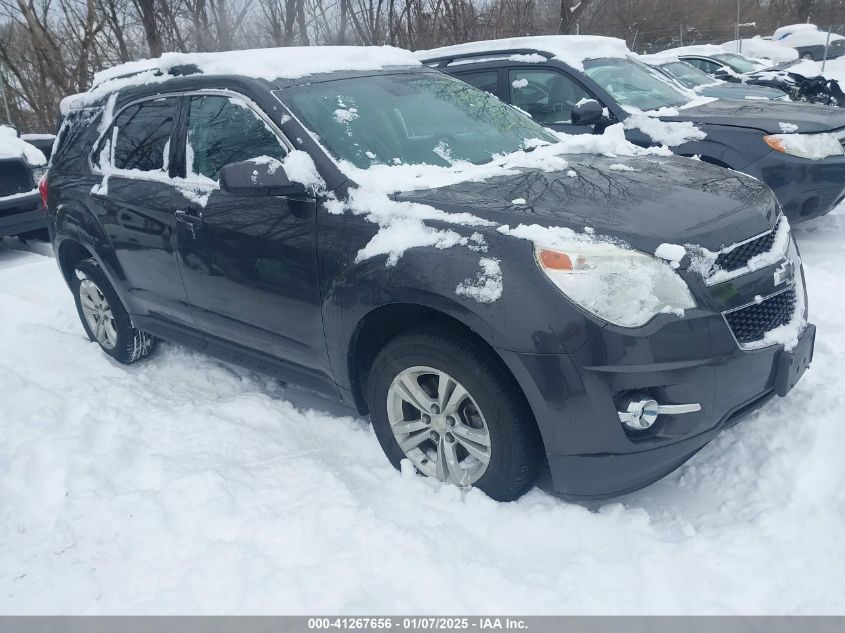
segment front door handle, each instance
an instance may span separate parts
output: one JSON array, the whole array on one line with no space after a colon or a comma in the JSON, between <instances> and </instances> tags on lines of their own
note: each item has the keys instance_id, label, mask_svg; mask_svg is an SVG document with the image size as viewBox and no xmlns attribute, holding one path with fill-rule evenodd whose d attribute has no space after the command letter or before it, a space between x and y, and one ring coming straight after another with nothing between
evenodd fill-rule
<instances>
[{"instance_id":1,"label":"front door handle","mask_svg":"<svg viewBox=\"0 0 845 633\"><path fill-rule=\"evenodd\" d=\"M194 212L182 209L177 209L175 213L176 220L186 225L190 230L192 238L196 238L196 228L202 225L203 221L202 213L198 211Z\"/></svg>"}]
</instances>

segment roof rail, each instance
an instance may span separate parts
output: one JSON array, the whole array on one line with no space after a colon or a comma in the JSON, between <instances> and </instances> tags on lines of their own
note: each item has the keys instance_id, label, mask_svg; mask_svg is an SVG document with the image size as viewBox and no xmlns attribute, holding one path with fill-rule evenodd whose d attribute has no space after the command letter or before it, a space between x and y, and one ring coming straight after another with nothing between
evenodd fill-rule
<instances>
[{"instance_id":1,"label":"roof rail","mask_svg":"<svg viewBox=\"0 0 845 633\"><path fill-rule=\"evenodd\" d=\"M446 65L457 59L464 59L476 57L487 57L499 55L521 55L538 54L550 60L553 56L551 53L533 48L512 48L508 49L499 49L487 51L481 51L461 53L456 53L429 58L420 58L424 64L429 65L436 62L437 66Z\"/></svg>"}]
</instances>

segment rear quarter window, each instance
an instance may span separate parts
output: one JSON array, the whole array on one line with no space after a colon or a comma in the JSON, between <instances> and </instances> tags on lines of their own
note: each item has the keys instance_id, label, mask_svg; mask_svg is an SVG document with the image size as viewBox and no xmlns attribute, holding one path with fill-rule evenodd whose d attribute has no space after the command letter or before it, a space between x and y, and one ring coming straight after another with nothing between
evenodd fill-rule
<instances>
[{"instance_id":1,"label":"rear quarter window","mask_svg":"<svg viewBox=\"0 0 845 633\"><path fill-rule=\"evenodd\" d=\"M59 171L74 173L84 173L88 171L88 156L97 140L99 123L102 119L104 107L84 108L70 111L62 121L53 153L50 159L50 168Z\"/></svg>"}]
</instances>

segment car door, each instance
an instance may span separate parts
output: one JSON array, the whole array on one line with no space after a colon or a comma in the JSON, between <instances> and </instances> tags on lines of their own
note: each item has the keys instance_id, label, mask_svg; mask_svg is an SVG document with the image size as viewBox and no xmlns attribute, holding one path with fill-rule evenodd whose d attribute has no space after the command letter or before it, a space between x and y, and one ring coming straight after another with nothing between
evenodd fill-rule
<instances>
[{"instance_id":1,"label":"car door","mask_svg":"<svg viewBox=\"0 0 845 633\"><path fill-rule=\"evenodd\" d=\"M100 220L125 278L116 281L126 289L127 310L139 317L168 322L177 326L194 328L176 256L175 223L173 208L174 185L170 170L170 157L179 97L155 97L130 103L118 111L93 152L94 172L103 178L90 192Z\"/></svg>"},{"instance_id":2,"label":"car door","mask_svg":"<svg viewBox=\"0 0 845 633\"><path fill-rule=\"evenodd\" d=\"M248 98L234 94L204 93L184 96L181 162L185 176L177 193L176 214L180 225L177 235L182 273L193 316L199 328L209 336L209 346L239 346L245 356L237 362L266 358L280 360L300 383L328 381L331 375L326 354L317 269L316 236L316 198L241 197L222 191L218 183L220 171L225 165L262 156L283 160L291 147L267 117ZM262 370L285 374L268 366Z\"/></svg>"},{"instance_id":3,"label":"car door","mask_svg":"<svg viewBox=\"0 0 845 633\"><path fill-rule=\"evenodd\" d=\"M527 112L538 122L557 131L573 134L594 133L593 126L574 125L571 121L571 112L576 105L583 100L599 100L573 78L559 70L553 68L528 66L530 67L516 67L507 69L507 78L508 102Z\"/></svg>"}]
</instances>

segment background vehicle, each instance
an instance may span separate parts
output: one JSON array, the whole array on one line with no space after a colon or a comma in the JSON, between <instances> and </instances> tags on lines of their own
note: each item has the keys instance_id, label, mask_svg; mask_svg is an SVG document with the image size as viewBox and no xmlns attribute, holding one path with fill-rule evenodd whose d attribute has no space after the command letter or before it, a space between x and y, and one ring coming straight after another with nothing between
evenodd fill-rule
<instances>
[{"instance_id":1,"label":"background vehicle","mask_svg":"<svg viewBox=\"0 0 845 633\"><path fill-rule=\"evenodd\" d=\"M423 62L477 86L494 92L499 98L528 112L539 122L555 130L570 133L595 133L615 122L626 122L626 138L641 146L655 145L664 132L671 138L671 123L691 123L707 135L698 139L677 139L671 150L683 156L699 156L704 161L750 174L771 186L792 222L825 215L845 197L845 112L828 107L778 102L720 100L700 105L633 59L621 39L573 36L545 36L471 43L416 53ZM786 132L798 135L788 141L818 143L826 149L810 159L807 153L769 144ZM581 61L578 56L585 54L598 56ZM651 128L653 135L640 129L639 124ZM632 115L647 116L638 122Z\"/></svg>"},{"instance_id":2,"label":"background vehicle","mask_svg":"<svg viewBox=\"0 0 845 633\"><path fill-rule=\"evenodd\" d=\"M52 152L52 148L56 137L54 134L44 133L24 133L20 135L21 140L25 141L39 149L42 153L47 161L49 161Z\"/></svg>"},{"instance_id":3,"label":"background vehicle","mask_svg":"<svg viewBox=\"0 0 845 633\"><path fill-rule=\"evenodd\" d=\"M819 75L814 68L808 77L806 66L795 62L786 62L768 67L754 60L747 59L737 54L700 52L699 48L709 52L712 47L688 47L680 49L673 49L660 53L655 56L665 60L677 59L692 65L717 79L745 85L761 86L780 90L786 93L792 101L801 101L823 105L845 106L845 95L837 81Z\"/></svg>"},{"instance_id":4,"label":"background vehicle","mask_svg":"<svg viewBox=\"0 0 845 633\"><path fill-rule=\"evenodd\" d=\"M845 55L845 37L837 33L831 33L828 37L828 32L819 30L817 26L812 24L799 24L780 28L775 31L774 38L780 45L795 49L802 59L821 61L825 59L835 59Z\"/></svg>"},{"instance_id":5,"label":"background vehicle","mask_svg":"<svg viewBox=\"0 0 845 633\"><path fill-rule=\"evenodd\" d=\"M693 90L702 96L725 99L748 99L781 100L787 98L786 93L779 89L753 85L731 83L714 78L698 68L681 60L675 61L651 63L647 55L639 58L669 78L677 82L687 89Z\"/></svg>"},{"instance_id":6,"label":"background vehicle","mask_svg":"<svg viewBox=\"0 0 845 633\"><path fill-rule=\"evenodd\" d=\"M615 494L647 484L672 470L748 411L789 390L809 363L815 329L807 324L802 271L776 200L767 187L754 179L685 159L572 156L560 163L565 146L544 128L482 91L385 49L310 50L304 70L300 51L285 49L176 57L179 76L166 77L174 59L155 60L133 80L114 71L120 91L111 99L108 79L97 85L84 108L68 112L45 186L57 260L89 337L120 362L131 363L151 353L155 335L325 393L370 415L377 437L394 466L408 458L424 474L461 485L475 485L496 499L515 499L531 485L546 454L557 490L576 497ZM694 244L726 256L709 270L691 270L687 256L674 267L654 254L664 242ZM789 352L770 335L781 326L803 334ZM752 269L750 256L769 252L772 264ZM268 81L267 68L294 76ZM521 222L532 223L532 238L518 232ZM555 158L564 172L543 168Z\"/></svg>"},{"instance_id":7,"label":"background vehicle","mask_svg":"<svg viewBox=\"0 0 845 633\"><path fill-rule=\"evenodd\" d=\"M46 169L46 160L42 152L34 146L19 138L13 128L6 126L0 126L0 236L46 237L46 217L43 211L41 197L38 190L38 182Z\"/></svg>"}]
</instances>

